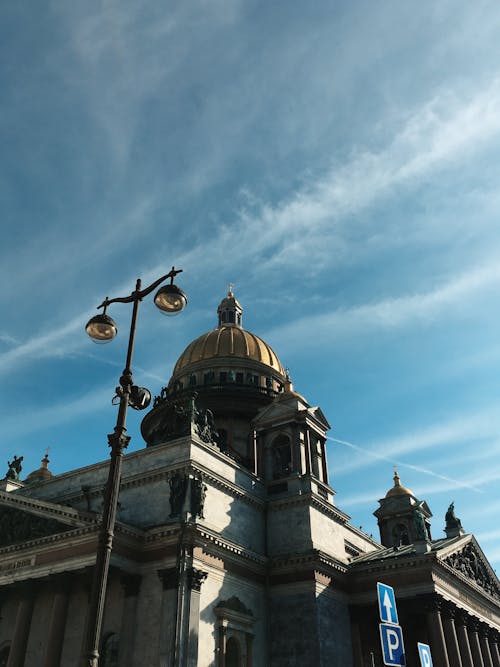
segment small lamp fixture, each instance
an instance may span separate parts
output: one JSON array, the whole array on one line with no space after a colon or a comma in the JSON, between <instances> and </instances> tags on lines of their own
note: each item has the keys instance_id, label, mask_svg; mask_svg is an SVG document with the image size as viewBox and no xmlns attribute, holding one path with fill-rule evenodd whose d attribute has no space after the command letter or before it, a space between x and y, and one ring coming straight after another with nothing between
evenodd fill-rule
<instances>
[{"instance_id":1,"label":"small lamp fixture","mask_svg":"<svg viewBox=\"0 0 500 667\"><path fill-rule=\"evenodd\" d=\"M135 410L141 410L146 409L149 405L151 401L151 393L147 388L134 385L131 388L128 404Z\"/></svg>"},{"instance_id":2,"label":"small lamp fixture","mask_svg":"<svg viewBox=\"0 0 500 667\"><path fill-rule=\"evenodd\" d=\"M88 322L85 328L87 333L95 343L108 343L116 337L118 330L117 326L113 319L104 312L91 318Z\"/></svg>"},{"instance_id":3,"label":"small lamp fixture","mask_svg":"<svg viewBox=\"0 0 500 667\"><path fill-rule=\"evenodd\" d=\"M172 283L164 286L159 289L154 298L154 301L159 310L166 315L174 316L180 313L187 306L187 298L182 289L175 285Z\"/></svg>"}]
</instances>

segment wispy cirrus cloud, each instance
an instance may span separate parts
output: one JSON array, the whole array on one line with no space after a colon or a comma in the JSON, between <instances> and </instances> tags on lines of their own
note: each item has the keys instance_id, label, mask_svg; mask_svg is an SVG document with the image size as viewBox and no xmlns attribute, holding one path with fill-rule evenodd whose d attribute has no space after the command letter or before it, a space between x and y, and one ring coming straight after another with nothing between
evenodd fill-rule
<instances>
[{"instance_id":1,"label":"wispy cirrus cloud","mask_svg":"<svg viewBox=\"0 0 500 667\"><path fill-rule=\"evenodd\" d=\"M360 456L336 467L336 474L343 474L368 466L375 460L386 460L397 464L397 458L417 451L422 452L431 448L444 448L470 441L474 442L487 437L496 437L500 428L500 419L496 406L492 406L467 416L455 417L441 423L432 425L407 434L373 442L368 446L360 448ZM464 481L463 486L473 486L477 483L473 480L468 482ZM420 468L412 466L416 470Z\"/></svg>"},{"instance_id":2,"label":"wispy cirrus cloud","mask_svg":"<svg viewBox=\"0 0 500 667\"><path fill-rule=\"evenodd\" d=\"M419 487L419 491L420 495L439 491L440 492L446 489L468 489L478 493L483 492L479 483L467 480L454 478L448 475L441 474L430 468L398 460L393 457L387 456L369 447L362 447L351 442L331 437L328 437L329 440L355 451L361 458L357 465L354 462L352 465L354 469L363 467L362 460L366 467L377 462L386 462L397 466L398 469L405 469L420 473L425 477L429 477L440 481L433 486L423 486ZM344 497L342 499L342 503L347 506L351 506L366 503L373 499L377 494L373 491ZM346 467L338 464L335 469L335 474L338 476L345 472Z\"/></svg>"},{"instance_id":3,"label":"wispy cirrus cloud","mask_svg":"<svg viewBox=\"0 0 500 667\"><path fill-rule=\"evenodd\" d=\"M309 315L273 329L265 334L268 338L280 341L280 349L285 350L298 346L311 330L315 331L316 342L320 343L358 334L370 334L375 330L396 330L409 325L420 324L424 325L447 318L458 305L461 313L468 303L473 304L481 292L500 285L500 265L494 263L486 266L475 267L426 292L408 294L348 308L340 308L317 315Z\"/></svg>"},{"instance_id":4,"label":"wispy cirrus cloud","mask_svg":"<svg viewBox=\"0 0 500 667\"><path fill-rule=\"evenodd\" d=\"M226 271L240 269L247 262L259 265L259 270L265 272L277 263L295 267L298 253L309 253L308 244L313 243L325 253L331 253L332 245L350 243L343 236L343 226L352 214L403 186L414 187L420 178L435 168L449 164L459 154L462 160L468 151L476 151L481 143L500 131L500 80L494 80L488 88L464 103L450 93L442 93L412 115L388 145L377 152L355 152L347 162L319 178L308 183L277 205L257 204L252 213L244 209L237 213L235 224L220 226L217 234L179 254L179 263L201 276L223 261ZM443 314L444 310L500 282L500 268L495 264L489 264L460 274L430 291L399 296L306 318L267 333L269 337L280 340L284 350L310 331L312 321L320 336L340 335L354 331L401 327L411 322L428 321ZM89 315L85 312L54 333L36 335L0 355L0 373L8 371L27 358L58 356L75 348L73 334ZM160 206L160 200L155 199L142 204L130 217L130 227L138 231L137 217L146 218L152 206ZM165 267L154 267L148 274L155 275ZM324 232L333 229L333 234L324 242ZM102 248L112 245L99 239ZM265 262L259 262L259 258L270 253ZM226 250L229 246L233 250L229 256ZM60 259L66 255L59 250ZM36 270L43 270L43 262ZM378 232L383 240L383 229Z\"/></svg>"}]
</instances>

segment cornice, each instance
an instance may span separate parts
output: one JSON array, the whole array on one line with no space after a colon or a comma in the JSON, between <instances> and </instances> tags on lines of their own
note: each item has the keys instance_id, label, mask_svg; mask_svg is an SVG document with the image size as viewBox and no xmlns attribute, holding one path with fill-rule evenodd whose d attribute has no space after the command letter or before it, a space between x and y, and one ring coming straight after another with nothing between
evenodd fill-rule
<instances>
[{"instance_id":1,"label":"cornice","mask_svg":"<svg viewBox=\"0 0 500 667\"><path fill-rule=\"evenodd\" d=\"M35 513L43 518L43 516L57 517L60 519L65 519L73 524L76 521L82 525L89 524L97 524L100 520L99 516L92 513L84 512L71 507L49 501L24 496L20 494L13 494L0 491L0 499L3 507L11 507L31 513Z\"/></svg>"},{"instance_id":2,"label":"cornice","mask_svg":"<svg viewBox=\"0 0 500 667\"><path fill-rule=\"evenodd\" d=\"M333 506L324 501L321 497L313 492L304 493L304 494L268 500L269 510L276 511L288 506L294 506L305 505L316 508L323 514L327 516L342 525L347 525L350 518L347 514L340 510L335 506Z\"/></svg>"}]
</instances>

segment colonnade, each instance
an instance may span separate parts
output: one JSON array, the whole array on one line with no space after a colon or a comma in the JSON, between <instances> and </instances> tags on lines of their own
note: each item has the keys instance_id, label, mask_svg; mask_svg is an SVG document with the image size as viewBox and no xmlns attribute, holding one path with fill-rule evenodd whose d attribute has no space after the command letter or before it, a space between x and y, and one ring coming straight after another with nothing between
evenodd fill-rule
<instances>
[{"instance_id":1,"label":"colonnade","mask_svg":"<svg viewBox=\"0 0 500 667\"><path fill-rule=\"evenodd\" d=\"M434 663L444 667L500 667L499 638L499 632L451 603L445 601L436 595L426 601L426 617L427 627Z\"/></svg>"},{"instance_id":2,"label":"colonnade","mask_svg":"<svg viewBox=\"0 0 500 667\"><path fill-rule=\"evenodd\" d=\"M408 665L419 664L417 649L417 642L428 643L431 649L433 664L437 667L500 667L500 654L499 650L500 632L496 629L436 594L432 594L398 601L399 622L402 627ZM379 618L374 614L373 606L364 606L351 609L351 627L354 667L364 667L368 664L381 665L380 637L378 633Z\"/></svg>"},{"instance_id":3,"label":"colonnade","mask_svg":"<svg viewBox=\"0 0 500 667\"><path fill-rule=\"evenodd\" d=\"M88 571L82 571L71 574L54 575L38 580L33 580L3 588L4 603L9 596L17 601L17 608L7 663L7 667L23 667L27 659L31 633L35 622L39 625L43 624L43 643L40 654L31 662L42 667L59 667L61 660L68 621L68 608L71 597L79 588L85 588L88 597L90 589ZM136 611L140 582L140 577L136 575L124 574L119 578L124 591L124 596L119 635L120 667L131 667L132 663ZM34 611L38 596L43 592L51 594L50 605L46 610L46 615L34 618ZM74 649L74 664L78 664L82 647L80 642L76 642ZM86 608L81 615L82 621L85 617Z\"/></svg>"},{"instance_id":4,"label":"colonnade","mask_svg":"<svg viewBox=\"0 0 500 667\"><path fill-rule=\"evenodd\" d=\"M2 640L11 640L7 667L24 667L25 663L39 667L59 667L64 650L63 662L71 655L72 664L79 664L87 610L84 600L80 606L73 596L79 592L87 602L90 589L90 571L85 570L70 574L54 575L38 580L12 585L3 589L3 599L16 600L17 608L10 606L16 617L11 637ZM159 632L158 665L165 667L175 664L196 667L198 655L198 637L200 590L207 573L189 567L179 576L178 567L158 571L159 578L160 626ZM117 583L118 576L123 590L120 622L114 626L118 641L119 667L132 667L134 663L134 647L137 634L137 609L141 580L139 575L121 573L117 569L108 584ZM40 653L33 657L33 651L33 632L43 638ZM42 615L33 614L42 595L46 596L46 605ZM68 608L74 602L78 608L72 607L73 615L78 612L78 619L73 618L68 632L69 619ZM3 649L8 644L2 641Z\"/></svg>"}]
</instances>

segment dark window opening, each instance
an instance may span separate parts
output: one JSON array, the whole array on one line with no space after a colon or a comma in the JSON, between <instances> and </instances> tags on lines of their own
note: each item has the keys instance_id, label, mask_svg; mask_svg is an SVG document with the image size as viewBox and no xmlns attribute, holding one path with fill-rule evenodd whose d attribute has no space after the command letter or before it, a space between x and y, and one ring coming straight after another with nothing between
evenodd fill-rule
<instances>
[{"instance_id":1,"label":"dark window opening","mask_svg":"<svg viewBox=\"0 0 500 667\"><path fill-rule=\"evenodd\" d=\"M409 545L410 543L408 531L407 527L404 524L400 523L395 526L394 527L392 532L393 536L393 545L396 546Z\"/></svg>"},{"instance_id":2,"label":"dark window opening","mask_svg":"<svg viewBox=\"0 0 500 667\"><path fill-rule=\"evenodd\" d=\"M276 438L272 446L272 475L274 479L288 476L292 470L291 459L291 447L290 440L286 435L281 435Z\"/></svg>"},{"instance_id":3,"label":"dark window opening","mask_svg":"<svg viewBox=\"0 0 500 667\"><path fill-rule=\"evenodd\" d=\"M119 643L117 634L113 633L107 636L102 644L101 654L99 662L100 666L105 667L118 667L119 664L118 659L118 653Z\"/></svg>"},{"instance_id":4,"label":"dark window opening","mask_svg":"<svg viewBox=\"0 0 500 667\"><path fill-rule=\"evenodd\" d=\"M4 646L0 651L0 667L6 667L7 665L8 660L10 651L10 646Z\"/></svg>"},{"instance_id":5,"label":"dark window opening","mask_svg":"<svg viewBox=\"0 0 500 667\"><path fill-rule=\"evenodd\" d=\"M226 384L227 382L227 372L220 372L220 384Z\"/></svg>"},{"instance_id":6,"label":"dark window opening","mask_svg":"<svg viewBox=\"0 0 500 667\"><path fill-rule=\"evenodd\" d=\"M236 383L241 384L243 384L243 377L244 377L242 372L237 372L236 375Z\"/></svg>"},{"instance_id":7,"label":"dark window opening","mask_svg":"<svg viewBox=\"0 0 500 667\"><path fill-rule=\"evenodd\" d=\"M230 637L227 642L226 647L225 663L226 667L240 667L241 663L241 650L240 645L238 641L235 637Z\"/></svg>"}]
</instances>

